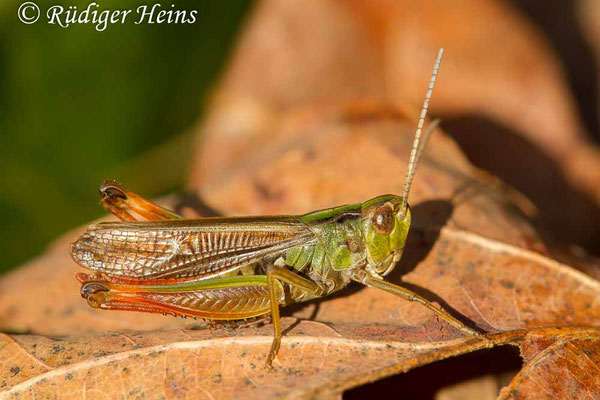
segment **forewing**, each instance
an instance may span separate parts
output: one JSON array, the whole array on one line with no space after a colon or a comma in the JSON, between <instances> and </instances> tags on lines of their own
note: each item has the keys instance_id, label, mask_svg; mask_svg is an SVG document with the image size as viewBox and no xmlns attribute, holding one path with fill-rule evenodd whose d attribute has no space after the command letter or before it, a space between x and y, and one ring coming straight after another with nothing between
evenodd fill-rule
<instances>
[{"instance_id":1,"label":"forewing","mask_svg":"<svg viewBox=\"0 0 600 400\"><path fill-rule=\"evenodd\" d=\"M277 255L292 247L317 241L314 235L297 217L289 216L277 217L231 218L206 218L193 220L148 221L134 222L110 222L93 225L71 246L71 255L78 264L85 268L103 273L109 277L136 280L179 279L195 278L202 279L222 275L267 257Z\"/></svg>"}]
</instances>

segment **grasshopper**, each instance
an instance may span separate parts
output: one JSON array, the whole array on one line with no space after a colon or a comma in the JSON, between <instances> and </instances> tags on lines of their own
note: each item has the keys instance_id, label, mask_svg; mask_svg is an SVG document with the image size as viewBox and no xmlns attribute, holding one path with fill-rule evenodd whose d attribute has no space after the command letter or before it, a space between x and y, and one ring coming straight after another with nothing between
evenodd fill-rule
<instances>
[{"instance_id":1,"label":"grasshopper","mask_svg":"<svg viewBox=\"0 0 600 400\"><path fill-rule=\"evenodd\" d=\"M213 320L241 320L271 314L274 336L265 364L271 366L281 344L279 307L328 295L343 289L352 281L380 289L408 300L418 302L464 334L489 342L483 334L467 326L413 291L386 281L382 278L392 271L402 254L411 222L411 215L407 200L418 162L433 125L426 131L421 141L421 133L443 53L441 48L436 59L416 130L402 195L382 195L360 204L345 205L296 216L219 217L187 219L131 192L112 181L105 182L100 189L102 205L123 222L107 222L91 225L71 247L71 256L82 267L93 270L94 274L78 274L82 295L91 307L110 310L126 310L197 317ZM134 214L147 220L141 222Z\"/></svg>"}]
</instances>

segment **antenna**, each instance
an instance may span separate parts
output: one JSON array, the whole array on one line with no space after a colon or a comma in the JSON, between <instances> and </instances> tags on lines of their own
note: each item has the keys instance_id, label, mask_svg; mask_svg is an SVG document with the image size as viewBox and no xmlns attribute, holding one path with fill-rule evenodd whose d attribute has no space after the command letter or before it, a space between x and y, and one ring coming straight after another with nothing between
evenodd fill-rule
<instances>
[{"instance_id":1,"label":"antenna","mask_svg":"<svg viewBox=\"0 0 600 400\"><path fill-rule=\"evenodd\" d=\"M430 136L433 131L439 126L441 122L441 118L437 118L430 122L430 123L422 137L421 142L417 151L416 159L415 161L415 165L418 165L421 155L425 148L428 142Z\"/></svg>"},{"instance_id":2,"label":"antenna","mask_svg":"<svg viewBox=\"0 0 600 400\"><path fill-rule=\"evenodd\" d=\"M436 80L444 49L440 48L436 59L434 65L428 88L420 114L411 152L402 196L402 210L406 209L408 202L408 196L416 169L419 158L422 151L432 130L435 129L435 123L426 131L422 146L420 145L422 129L428 109L430 100Z\"/></svg>"}]
</instances>

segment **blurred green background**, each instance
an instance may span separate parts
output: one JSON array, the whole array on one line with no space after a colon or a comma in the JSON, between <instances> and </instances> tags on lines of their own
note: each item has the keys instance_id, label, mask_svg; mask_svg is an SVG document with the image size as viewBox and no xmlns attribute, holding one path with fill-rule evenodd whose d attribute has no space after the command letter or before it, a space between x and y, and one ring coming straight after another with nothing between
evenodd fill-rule
<instances>
[{"instance_id":1,"label":"blurred green background","mask_svg":"<svg viewBox=\"0 0 600 400\"><path fill-rule=\"evenodd\" d=\"M155 196L180 187L185 177L193 126L201 114L204 100L225 62L238 30L251 5L249 1L178 1L162 4L181 9L198 11L195 24L134 24L134 17L122 25L111 25L103 32L96 31L93 24L62 27L47 24L43 16L35 24L25 25L17 19L17 9L22 2L4 2L0 7L0 167L1 171L0 210L2 217L0 232L0 274L40 253L54 239L64 232L104 214L99 202L97 187L105 179L115 179L145 196ZM141 4L156 4L127 1L99 1L100 9L134 9ZM36 1L43 13L51 4L76 5L81 11L89 2L56 3Z\"/></svg>"}]
</instances>

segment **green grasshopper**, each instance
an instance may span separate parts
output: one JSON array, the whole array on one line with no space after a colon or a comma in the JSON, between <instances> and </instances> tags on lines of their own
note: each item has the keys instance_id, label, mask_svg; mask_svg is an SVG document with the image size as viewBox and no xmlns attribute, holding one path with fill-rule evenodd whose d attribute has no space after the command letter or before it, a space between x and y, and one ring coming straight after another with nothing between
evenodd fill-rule
<instances>
[{"instance_id":1,"label":"green grasshopper","mask_svg":"<svg viewBox=\"0 0 600 400\"><path fill-rule=\"evenodd\" d=\"M133 193L110 180L101 186L101 205L124 222L106 222L92 225L71 247L71 256L80 266L97 272L93 274L78 274L82 295L93 308L137 311L197 317L215 320L240 320L271 314L275 337L265 363L270 366L280 347L281 337L279 307L328 295L343 289L352 281L377 288L423 305L463 333L488 341L484 335L468 327L452 316L412 291L385 281L383 277L392 271L402 254L410 227L411 217L407 199L420 155L433 128L428 129L421 142L421 133L443 52L440 48L418 122L402 196L382 195L360 204L346 205L295 216L221 217L186 219ZM149 220L139 222L134 214Z\"/></svg>"}]
</instances>

